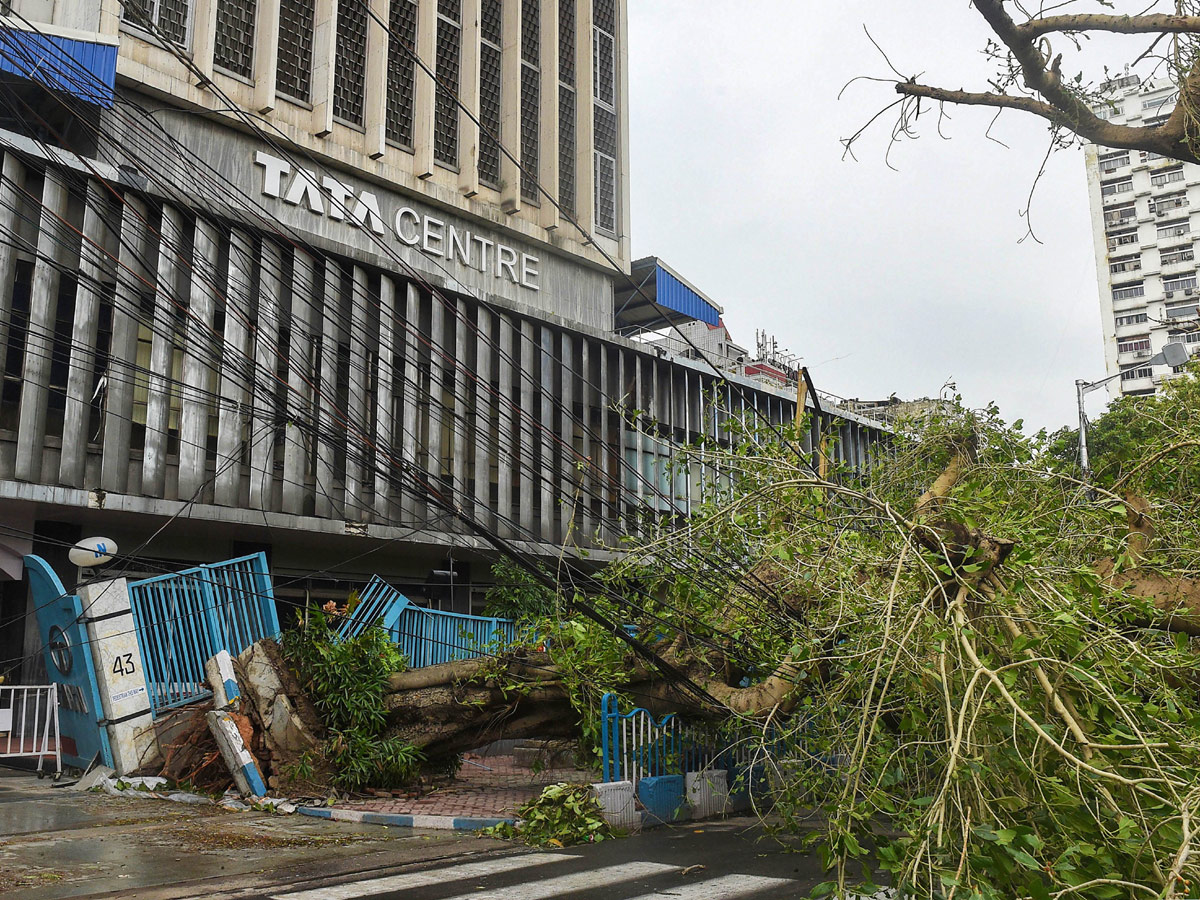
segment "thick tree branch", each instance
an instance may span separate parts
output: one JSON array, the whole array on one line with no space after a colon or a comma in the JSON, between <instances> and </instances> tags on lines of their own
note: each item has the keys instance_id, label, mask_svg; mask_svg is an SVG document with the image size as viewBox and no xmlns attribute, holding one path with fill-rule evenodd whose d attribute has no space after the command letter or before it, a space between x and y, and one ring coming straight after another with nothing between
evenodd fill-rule
<instances>
[{"instance_id":1,"label":"thick tree branch","mask_svg":"<svg viewBox=\"0 0 1200 900\"><path fill-rule=\"evenodd\" d=\"M1015 27L1016 32L1026 39L1031 40L1050 33L1064 33L1098 31L1122 34L1169 33L1200 32L1200 16L1152 14L1134 16L1099 14L1066 14L1036 18Z\"/></svg>"}]
</instances>

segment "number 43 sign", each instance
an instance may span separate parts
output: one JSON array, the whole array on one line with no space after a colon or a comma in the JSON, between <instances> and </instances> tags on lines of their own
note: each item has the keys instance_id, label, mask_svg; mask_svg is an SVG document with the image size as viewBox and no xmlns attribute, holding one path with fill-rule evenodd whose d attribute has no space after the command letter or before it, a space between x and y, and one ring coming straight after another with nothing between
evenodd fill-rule
<instances>
[{"instance_id":1,"label":"number 43 sign","mask_svg":"<svg viewBox=\"0 0 1200 900\"><path fill-rule=\"evenodd\" d=\"M136 667L134 662L132 653L128 653L123 655L117 655L114 659L111 671L115 675L131 675L136 673Z\"/></svg>"}]
</instances>

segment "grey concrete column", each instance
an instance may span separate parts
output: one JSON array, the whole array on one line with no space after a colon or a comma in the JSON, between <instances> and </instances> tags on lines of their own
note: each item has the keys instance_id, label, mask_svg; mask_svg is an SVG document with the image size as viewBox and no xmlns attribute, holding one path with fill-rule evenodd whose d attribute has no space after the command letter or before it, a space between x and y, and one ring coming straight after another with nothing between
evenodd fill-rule
<instances>
[{"instance_id":1,"label":"grey concrete column","mask_svg":"<svg viewBox=\"0 0 1200 900\"><path fill-rule=\"evenodd\" d=\"M4 153L2 169L0 173L0 232L13 238L0 243L0 369L4 366L9 331L12 315L12 304L18 249L21 242L18 236L20 231L19 214L22 204L21 194L25 183L25 168L16 153Z\"/></svg>"},{"instance_id":2,"label":"grey concrete column","mask_svg":"<svg viewBox=\"0 0 1200 900\"><path fill-rule=\"evenodd\" d=\"M642 534L642 516L647 487L645 483L646 477L646 439L642 432L643 417L649 414L648 405L646 401L647 389L642 355L636 351L629 355L629 363L633 366L634 406L639 413L638 418L633 424L632 433L635 449L635 462L636 474L631 505L632 512L628 526L632 533Z\"/></svg>"},{"instance_id":3,"label":"grey concrete column","mask_svg":"<svg viewBox=\"0 0 1200 900\"><path fill-rule=\"evenodd\" d=\"M291 291L291 323L288 353L288 375L286 405L288 421L285 428L284 481L282 487L283 511L297 515L306 514L305 501L308 489L310 434L296 422L315 422L311 387L314 343L313 320L316 287L313 259L301 250L294 253Z\"/></svg>"},{"instance_id":4,"label":"grey concrete column","mask_svg":"<svg viewBox=\"0 0 1200 900\"><path fill-rule=\"evenodd\" d=\"M592 412L595 394L591 342L587 337L580 336L579 381L580 402L582 425L579 452L582 459L582 466L578 476L582 491L577 513L580 544L586 547L593 546L595 525L592 508L592 499L597 491L596 463L592 438Z\"/></svg>"},{"instance_id":5,"label":"grey concrete column","mask_svg":"<svg viewBox=\"0 0 1200 900\"><path fill-rule=\"evenodd\" d=\"M227 298L220 372L217 450L214 500L220 506L238 506L242 504L241 483L246 397L244 369L249 357L248 342L248 317L256 256L251 237L236 228L231 234L228 264Z\"/></svg>"},{"instance_id":6,"label":"grey concrete column","mask_svg":"<svg viewBox=\"0 0 1200 900\"><path fill-rule=\"evenodd\" d=\"M216 344L213 333L215 295L218 283L217 263L219 239L216 227L199 217L195 226L190 298L185 334L181 392L180 439L178 478L178 496L186 500L198 494L207 480L207 445L211 399L213 348Z\"/></svg>"},{"instance_id":7,"label":"grey concrete column","mask_svg":"<svg viewBox=\"0 0 1200 900\"><path fill-rule=\"evenodd\" d=\"M106 253L107 217L111 214L105 190L96 182L89 181L83 227L84 240L81 248L80 273L76 295L63 430L59 480L63 484L78 488L84 487L86 461L100 306L100 283L113 270ZM4 345L0 342L0 356Z\"/></svg>"},{"instance_id":8,"label":"grey concrete column","mask_svg":"<svg viewBox=\"0 0 1200 900\"><path fill-rule=\"evenodd\" d=\"M453 403L453 417L451 421L452 454L451 461L454 502L470 514L471 499L468 495L467 474L470 461L471 448L469 435L472 419L470 392L467 375L469 366L468 315L466 299L458 298L454 318ZM466 526L461 522L455 521L454 530L464 530Z\"/></svg>"},{"instance_id":9,"label":"grey concrete column","mask_svg":"<svg viewBox=\"0 0 1200 900\"><path fill-rule=\"evenodd\" d=\"M520 379L520 417L518 456L518 470L520 474L519 521L523 536L530 537L534 530L534 491L538 490L536 479L538 468L535 455L536 441L534 426L535 411L534 400L534 371L533 362L538 356L538 347L534 337L534 326L532 322L523 319L520 331L520 359L517 371Z\"/></svg>"},{"instance_id":10,"label":"grey concrete column","mask_svg":"<svg viewBox=\"0 0 1200 900\"><path fill-rule=\"evenodd\" d=\"M65 229L61 221L67 214L68 190L59 173L53 168L47 168L45 175L35 264L32 279L29 320L23 364L15 475L18 480L40 482L45 438L47 405L60 281L58 264L65 255L60 249Z\"/></svg>"},{"instance_id":11,"label":"grey concrete column","mask_svg":"<svg viewBox=\"0 0 1200 900\"><path fill-rule=\"evenodd\" d=\"M555 463L558 456L556 449L554 413L556 406L556 387L558 366L554 358L554 332L543 325L540 329L541 359L540 412L536 414L540 422L539 435L541 449L539 482L541 499L539 534L541 541L558 541L561 536L555 530L555 512L566 513L559 509L561 475Z\"/></svg>"},{"instance_id":12,"label":"grey concrete column","mask_svg":"<svg viewBox=\"0 0 1200 900\"><path fill-rule=\"evenodd\" d=\"M560 456L562 471L558 484L561 497L561 510L562 522L560 542L572 541L578 543L577 537L582 524L580 520L580 506L582 494L579 489L582 473L577 465L578 459L575 449L574 435L575 427L574 406L576 367L573 336L567 329L560 333L561 346L559 370L561 374L561 389L558 407L561 413Z\"/></svg>"},{"instance_id":13,"label":"grey concrete column","mask_svg":"<svg viewBox=\"0 0 1200 900\"><path fill-rule=\"evenodd\" d=\"M497 461L497 528L500 534L506 537L512 537L516 534L511 521L512 509L513 465L517 455L517 449L514 443L514 407L515 397L513 357L514 347L514 331L511 318L503 314L498 314L498 345L497 364L498 368Z\"/></svg>"},{"instance_id":14,"label":"grey concrete column","mask_svg":"<svg viewBox=\"0 0 1200 900\"><path fill-rule=\"evenodd\" d=\"M493 349L491 313L481 305L477 311L477 332L475 373L477 378L475 396L475 424L473 469L475 517L488 527L495 528L496 524L494 512L491 507L491 476L497 443L492 431L493 411L496 407L496 399L493 393Z\"/></svg>"},{"instance_id":15,"label":"grey concrete column","mask_svg":"<svg viewBox=\"0 0 1200 900\"><path fill-rule=\"evenodd\" d=\"M612 472L618 483L614 492L613 514L615 527L614 540L632 533L630 518L640 472L636 470L640 462L636 442L629 426L628 409L636 405L635 387L631 388L631 374L628 370L630 362L636 359L636 354L629 353L625 348L618 347L614 350L616 357L616 390L613 395L619 406L613 423L614 431L611 436L615 458L612 462ZM627 442L634 449L635 471L631 478L625 466Z\"/></svg>"},{"instance_id":16,"label":"grey concrete column","mask_svg":"<svg viewBox=\"0 0 1200 900\"><path fill-rule=\"evenodd\" d=\"M255 375L252 387L252 402L253 408L250 441L250 471L249 502L250 508L266 510L272 508L276 436L278 428L275 398L279 389L276 377L278 354L286 354L288 349L278 345L282 294L282 255L277 244L263 239L260 252L258 318L254 338Z\"/></svg>"},{"instance_id":17,"label":"grey concrete column","mask_svg":"<svg viewBox=\"0 0 1200 900\"><path fill-rule=\"evenodd\" d=\"M376 372L376 463L374 497L376 522L390 523L392 518L392 480L400 475L397 465L394 421L395 401L393 390L395 372L396 284L388 275L382 275L380 283L380 310L379 349Z\"/></svg>"},{"instance_id":18,"label":"grey concrete column","mask_svg":"<svg viewBox=\"0 0 1200 900\"><path fill-rule=\"evenodd\" d=\"M145 204L128 194L124 199L121 222L121 239L113 313L112 337L108 369L105 379L101 486L104 491L123 493L127 490L130 465L131 423L135 368L143 278L147 277L144 264L147 240Z\"/></svg>"},{"instance_id":19,"label":"grey concrete column","mask_svg":"<svg viewBox=\"0 0 1200 900\"><path fill-rule=\"evenodd\" d=\"M181 214L172 207L164 205L160 233L153 317L153 330L149 371L141 377L148 378L148 394L146 414L142 485L142 494L152 497L163 497L165 492L167 436L171 401L171 374L174 346L174 309L179 300L179 255L182 249L183 223Z\"/></svg>"},{"instance_id":20,"label":"grey concrete column","mask_svg":"<svg viewBox=\"0 0 1200 900\"><path fill-rule=\"evenodd\" d=\"M339 311L341 288L341 273L339 265L327 257L322 285L324 299L321 316L320 387L318 401L318 433L317 438L315 514L320 517L333 518L341 513L337 495L337 474L335 464L335 449L336 435L344 430L344 424L336 414L338 371L338 347L341 334Z\"/></svg>"},{"instance_id":21,"label":"grey concrete column","mask_svg":"<svg viewBox=\"0 0 1200 900\"><path fill-rule=\"evenodd\" d=\"M450 425L452 412L447 408L445 383L448 377L444 354L446 345L445 328L446 308L443 300L434 295L431 299L429 388L428 393L428 427L426 445L428 453L427 468L431 482L440 493L445 487L442 475L445 470L443 463L444 440L443 435Z\"/></svg>"},{"instance_id":22,"label":"grey concrete column","mask_svg":"<svg viewBox=\"0 0 1200 900\"><path fill-rule=\"evenodd\" d=\"M415 284L407 283L406 288L406 317L404 337L405 349L402 416L402 458L407 470L401 479L404 486L402 500L403 517L405 524L416 524L422 520L425 503L414 480L419 470L419 397L421 364L420 323L420 294Z\"/></svg>"},{"instance_id":23,"label":"grey concrete column","mask_svg":"<svg viewBox=\"0 0 1200 900\"><path fill-rule=\"evenodd\" d=\"M366 496L363 457L369 454L368 435L364 434L367 423L367 382L370 365L370 354L375 342L368 326L368 306L370 302L366 271L360 266L354 266L352 271L351 312L351 323L349 339L350 361L348 377L347 416L350 426L345 428L346 463L345 482L345 516L346 520L365 521L369 518L369 507Z\"/></svg>"}]
</instances>

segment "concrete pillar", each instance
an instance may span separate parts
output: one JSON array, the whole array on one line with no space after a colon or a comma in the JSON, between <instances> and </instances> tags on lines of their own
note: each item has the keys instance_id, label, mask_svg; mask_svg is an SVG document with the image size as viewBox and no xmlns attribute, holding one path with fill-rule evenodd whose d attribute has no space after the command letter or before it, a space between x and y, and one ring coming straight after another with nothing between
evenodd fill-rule
<instances>
[{"instance_id":1,"label":"concrete pillar","mask_svg":"<svg viewBox=\"0 0 1200 900\"><path fill-rule=\"evenodd\" d=\"M559 29L558 0L542 0L540 16L540 31L541 35L539 64L540 82L539 163L538 180L544 192L538 198L540 205L540 224L549 231L558 227L559 215L555 203L559 197Z\"/></svg>"},{"instance_id":2,"label":"concrete pillar","mask_svg":"<svg viewBox=\"0 0 1200 900\"><path fill-rule=\"evenodd\" d=\"M497 444L492 425L496 399L493 393L493 350L495 345L492 335L492 314L481 305L477 311L477 328L475 374L477 379L475 394L475 424L473 469L475 518L488 527L495 528L496 524L494 512L491 507L491 493L490 489L494 456Z\"/></svg>"},{"instance_id":3,"label":"concrete pillar","mask_svg":"<svg viewBox=\"0 0 1200 900\"><path fill-rule=\"evenodd\" d=\"M467 376L470 365L470 349L472 342L468 342L468 311L465 299L459 298L456 303L454 318L453 409L451 434L453 445L451 462L454 502L467 511L470 507L467 479L471 451L469 435L472 421L472 412L470 400L470 387ZM454 530L463 530L466 526L460 522L454 522Z\"/></svg>"},{"instance_id":4,"label":"concrete pillar","mask_svg":"<svg viewBox=\"0 0 1200 900\"><path fill-rule=\"evenodd\" d=\"M390 19L390 0L368 0L370 13L367 24L367 44L365 78L364 119L367 152L374 160L383 157L387 150L386 133L387 78L390 34L386 26Z\"/></svg>"},{"instance_id":5,"label":"concrete pillar","mask_svg":"<svg viewBox=\"0 0 1200 900\"><path fill-rule=\"evenodd\" d=\"M336 492L337 472L335 466L335 447L336 435L344 430L344 424L336 414L338 371L338 348L341 335L340 306L342 272L337 262L327 258L324 269L323 288L324 301L321 316L320 380L319 385L316 478L315 514L320 517L333 518L341 513Z\"/></svg>"},{"instance_id":6,"label":"concrete pillar","mask_svg":"<svg viewBox=\"0 0 1200 900\"><path fill-rule=\"evenodd\" d=\"M213 330L216 287L219 283L216 263L218 256L218 235L215 227L203 219L197 219L194 235L194 247L190 302L186 321L181 392L180 437L178 480L179 498L187 500L198 494L207 480L207 444L211 398L213 348L217 345Z\"/></svg>"},{"instance_id":7,"label":"concrete pillar","mask_svg":"<svg viewBox=\"0 0 1200 900\"><path fill-rule=\"evenodd\" d=\"M559 542L574 540L580 527L580 507L581 493L578 488L582 474L577 464L574 439L575 425L574 406L576 367L573 335L567 330L560 332L561 346L558 369L561 374L560 399L558 405L561 415L561 424L559 456L562 469L561 478L557 480L561 497L561 511L562 523Z\"/></svg>"},{"instance_id":8,"label":"concrete pillar","mask_svg":"<svg viewBox=\"0 0 1200 900\"><path fill-rule=\"evenodd\" d=\"M241 487L244 411L247 398L245 380L242 369L248 358L248 319L255 261L254 246L248 234L235 228L231 234L228 263L227 298L220 369L218 427L214 500L219 505L234 507L242 504Z\"/></svg>"},{"instance_id":9,"label":"concrete pillar","mask_svg":"<svg viewBox=\"0 0 1200 900\"><path fill-rule=\"evenodd\" d=\"M576 0L576 73L577 123L576 166L576 219L582 227L590 232L594 229L595 206L594 189L594 116L593 49L594 45L593 26L593 0Z\"/></svg>"},{"instance_id":10,"label":"concrete pillar","mask_svg":"<svg viewBox=\"0 0 1200 900\"><path fill-rule=\"evenodd\" d=\"M405 525L415 525L419 523L424 504L419 498L419 490L414 482L419 468L418 448L419 444L418 394L420 385L421 353L419 338L420 320L420 296L416 285L409 283L406 287L404 345L405 349L402 414L402 457L407 471L403 473L402 518Z\"/></svg>"},{"instance_id":11,"label":"concrete pillar","mask_svg":"<svg viewBox=\"0 0 1200 900\"><path fill-rule=\"evenodd\" d=\"M582 491L577 514L581 545L587 547L594 543L595 524L592 509L592 499L598 488L596 473L596 460L594 456L592 411L595 404L595 382L593 359L591 349L592 343L587 337L581 336L578 370L580 374L578 381L581 416L581 442L579 448L582 465L579 475L579 481Z\"/></svg>"},{"instance_id":12,"label":"concrete pillar","mask_svg":"<svg viewBox=\"0 0 1200 900\"><path fill-rule=\"evenodd\" d=\"M435 81L421 70L416 73L414 88L414 110L413 137L415 154L414 173L418 178L424 179L433 175L435 167L433 155L434 133ZM436 66L437 0L418 0L416 56L432 69Z\"/></svg>"},{"instance_id":13,"label":"concrete pillar","mask_svg":"<svg viewBox=\"0 0 1200 900\"><path fill-rule=\"evenodd\" d=\"M374 300L369 294L366 269L355 265L352 270L351 313L351 325L349 339L350 364L348 376L348 388L347 417L352 426L345 428L346 455L345 490L345 519L365 522L369 517L370 508L367 502L364 462L370 451L365 431L368 420L367 409L367 386L370 352L375 346L375 336L368 325L368 304Z\"/></svg>"},{"instance_id":14,"label":"concrete pillar","mask_svg":"<svg viewBox=\"0 0 1200 900\"><path fill-rule=\"evenodd\" d=\"M390 523L392 519L392 483L400 474L397 464L394 417L395 405L393 386L395 380L396 292L395 282L388 275L382 275L380 283L380 320L376 380L376 430L375 439L377 443L374 499L376 520L382 523Z\"/></svg>"},{"instance_id":15,"label":"concrete pillar","mask_svg":"<svg viewBox=\"0 0 1200 900\"><path fill-rule=\"evenodd\" d=\"M333 102L338 0L316 0L314 18L312 87L310 100L312 105L312 133L318 137L326 137L333 129Z\"/></svg>"},{"instance_id":16,"label":"concrete pillar","mask_svg":"<svg viewBox=\"0 0 1200 900\"><path fill-rule=\"evenodd\" d=\"M183 223L181 214L174 207L164 206L160 234L153 316L151 355L148 377L148 386L143 463L142 494L152 497L163 497L165 492L167 436L172 392L170 381L174 347L174 309L179 297L179 256L183 243Z\"/></svg>"},{"instance_id":17,"label":"concrete pillar","mask_svg":"<svg viewBox=\"0 0 1200 900\"><path fill-rule=\"evenodd\" d=\"M107 192L96 182L89 180L83 230L85 238L81 249L80 268L73 325L59 477L62 484L78 488L84 487L87 448L93 386L97 336L100 308L100 284L112 269L105 255L108 217L112 212L107 200ZM5 345L0 342L0 354Z\"/></svg>"},{"instance_id":18,"label":"concrete pillar","mask_svg":"<svg viewBox=\"0 0 1200 900\"><path fill-rule=\"evenodd\" d=\"M525 319L521 322L520 341L520 359L517 370L520 381L520 413L518 459L518 468L521 483L519 522L522 535L527 538L532 536L535 526L533 496L538 487L536 477L539 470L535 456L535 441L534 418L537 414L534 405L534 386L535 370L532 362L538 358L538 346L534 338L534 324Z\"/></svg>"},{"instance_id":19,"label":"concrete pillar","mask_svg":"<svg viewBox=\"0 0 1200 900\"><path fill-rule=\"evenodd\" d=\"M45 174L41 211L38 226L37 256L32 277L29 320L23 364L15 473L17 480L36 482L41 480L49 386L60 285L60 273L57 263L65 260L59 243L72 244L63 221L67 215L68 188L55 168L47 167Z\"/></svg>"},{"instance_id":20,"label":"concrete pillar","mask_svg":"<svg viewBox=\"0 0 1200 900\"><path fill-rule=\"evenodd\" d=\"M447 406L446 398L447 362L445 358L446 338L445 334L446 304L452 300L434 295L431 299L428 405L428 427L426 445L428 454L427 467L431 484L440 492L444 486L443 478L444 466L444 434L452 425L452 412Z\"/></svg>"},{"instance_id":21,"label":"concrete pillar","mask_svg":"<svg viewBox=\"0 0 1200 900\"><path fill-rule=\"evenodd\" d=\"M7 235L14 235L20 232L19 215L22 204L21 194L25 183L25 168L16 153L4 153L2 168L0 172L0 231ZM12 318L12 304L18 249L16 241L2 241L0 245L0 367L4 364L9 330Z\"/></svg>"},{"instance_id":22,"label":"concrete pillar","mask_svg":"<svg viewBox=\"0 0 1200 900\"><path fill-rule=\"evenodd\" d=\"M465 197L472 197L479 193L478 169L479 165L480 133L477 123L480 110L480 80L481 0L461 0L461 47L460 80L458 92L459 106L459 139L458 148L459 190Z\"/></svg>"},{"instance_id":23,"label":"concrete pillar","mask_svg":"<svg viewBox=\"0 0 1200 900\"><path fill-rule=\"evenodd\" d=\"M147 235L145 224L146 206L130 194L125 197L121 218L121 237L113 315L113 330L104 401L105 406L101 486L106 492L124 493L127 489L130 464L131 422L136 353L143 283L141 279L147 276L144 265Z\"/></svg>"},{"instance_id":24,"label":"concrete pillar","mask_svg":"<svg viewBox=\"0 0 1200 900\"><path fill-rule=\"evenodd\" d=\"M287 354L288 348L278 346L281 317L281 290L282 257L278 246L270 240L263 240L260 250L258 319L254 343L255 376L252 391L253 412L250 439L250 471L249 504L252 509L272 509L276 434L277 429L275 397L279 388L275 376L278 354Z\"/></svg>"},{"instance_id":25,"label":"concrete pillar","mask_svg":"<svg viewBox=\"0 0 1200 900\"><path fill-rule=\"evenodd\" d=\"M538 477L541 500L539 536L542 541L557 541L562 538L555 528L555 516L565 511L560 509L560 489L565 475L559 471L555 434L556 384L558 380L558 365L554 357L555 334L549 327L541 326L540 333L541 361L540 366L540 412L535 413L540 423L538 430L541 449Z\"/></svg>"},{"instance_id":26,"label":"concrete pillar","mask_svg":"<svg viewBox=\"0 0 1200 900\"><path fill-rule=\"evenodd\" d=\"M86 617L87 635L93 658L99 692L115 770L119 776L130 773L158 754L145 673L135 631L127 579L117 578L80 586L78 592Z\"/></svg>"},{"instance_id":27,"label":"concrete pillar","mask_svg":"<svg viewBox=\"0 0 1200 900\"><path fill-rule=\"evenodd\" d=\"M258 7L258 19L255 37L254 72L255 78L253 98L253 106L260 113L268 113L275 108L275 92L277 80L278 58L277 46L279 30L280 3L261 3Z\"/></svg>"},{"instance_id":28,"label":"concrete pillar","mask_svg":"<svg viewBox=\"0 0 1200 900\"><path fill-rule=\"evenodd\" d=\"M291 295L291 326L288 351L287 412L284 459L283 511L297 515L305 515L305 500L307 493L308 463L311 434L295 422L302 421L315 422L312 407L313 398L310 384L313 366L314 337L312 323L315 288L313 259L301 250L294 253Z\"/></svg>"},{"instance_id":29,"label":"concrete pillar","mask_svg":"<svg viewBox=\"0 0 1200 900\"><path fill-rule=\"evenodd\" d=\"M501 119L500 142L506 153L501 151L500 166L502 188L501 193L501 205L505 213L513 214L521 211L521 172L517 164L521 161L521 118L520 114L521 54L521 0L506 0L502 31L501 58L501 83L504 87L501 94Z\"/></svg>"},{"instance_id":30,"label":"concrete pillar","mask_svg":"<svg viewBox=\"0 0 1200 900\"><path fill-rule=\"evenodd\" d=\"M503 313L498 315L498 345L497 364L498 368L497 463L497 529L503 537L513 537L512 516L512 493L514 472L513 465L518 453L514 440L515 417L514 412L515 395L513 358L514 348L514 331L511 318Z\"/></svg>"}]
</instances>

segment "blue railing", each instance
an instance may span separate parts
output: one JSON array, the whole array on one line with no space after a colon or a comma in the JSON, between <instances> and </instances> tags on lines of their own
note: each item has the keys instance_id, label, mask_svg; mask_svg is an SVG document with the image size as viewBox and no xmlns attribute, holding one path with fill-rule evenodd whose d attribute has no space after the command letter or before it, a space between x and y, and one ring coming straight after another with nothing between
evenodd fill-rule
<instances>
[{"instance_id":1,"label":"blue railing","mask_svg":"<svg viewBox=\"0 0 1200 900\"><path fill-rule=\"evenodd\" d=\"M764 754L772 756L789 755L797 751L790 740L771 728L766 735L761 729L742 729L738 723L715 729L700 727L683 722L673 713L657 719L645 709L635 708L627 713L621 713L619 696L607 692L601 699L601 736L602 782L629 780L635 784L643 777L681 774L713 768L745 767L755 763Z\"/></svg>"},{"instance_id":2,"label":"blue railing","mask_svg":"<svg viewBox=\"0 0 1200 900\"><path fill-rule=\"evenodd\" d=\"M378 576L374 576L360 594L358 603L339 628L339 636L343 638L355 636L375 623L382 624L407 659L410 668L421 668L452 661L477 657L493 653L517 640L518 628L514 621L502 618L484 617L433 610L419 606Z\"/></svg>"},{"instance_id":3,"label":"blue railing","mask_svg":"<svg viewBox=\"0 0 1200 900\"><path fill-rule=\"evenodd\" d=\"M203 664L222 648L236 655L259 639L278 636L280 630L265 554L260 553L129 583L129 592L151 707L156 717L165 711L210 695Z\"/></svg>"}]
</instances>

